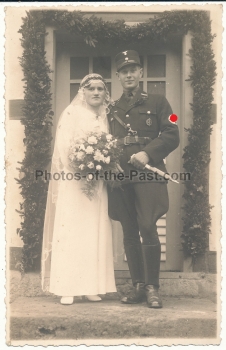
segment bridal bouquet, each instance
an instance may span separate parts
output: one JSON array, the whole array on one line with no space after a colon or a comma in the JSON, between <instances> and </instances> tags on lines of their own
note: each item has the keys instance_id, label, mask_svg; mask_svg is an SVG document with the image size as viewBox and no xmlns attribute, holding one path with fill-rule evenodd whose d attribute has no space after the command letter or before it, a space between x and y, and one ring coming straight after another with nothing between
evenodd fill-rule
<instances>
[{"instance_id":1,"label":"bridal bouquet","mask_svg":"<svg viewBox=\"0 0 226 350\"><path fill-rule=\"evenodd\" d=\"M103 132L91 132L81 139L72 139L70 144L68 157L69 157L70 166L78 172L79 179L84 180L84 186L82 189L88 198L92 199L95 193L97 182L100 179L106 181L112 187L119 186L118 182L114 180L111 175L117 174L119 171L117 167L122 150L117 145L117 140L110 134Z\"/></svg>"}]
</instances>

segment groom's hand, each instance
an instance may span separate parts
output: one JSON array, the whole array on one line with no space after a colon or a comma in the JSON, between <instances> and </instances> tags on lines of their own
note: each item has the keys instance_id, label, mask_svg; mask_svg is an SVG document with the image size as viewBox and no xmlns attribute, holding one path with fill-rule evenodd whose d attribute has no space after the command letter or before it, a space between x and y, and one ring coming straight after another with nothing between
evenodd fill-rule
<instances>
[{"instance_id":1,"label":"groom's hand","mask_svg":"<svg viewBox=\"0 0 226 350\"><path fill-rule=\"evenodd\" d=\"M149 164L149 157L145 151L141 151L131 156L129 163L130 163L135 167L139 169L144 169L145 166L148 162Z\"/></svg>"}]
</instances>

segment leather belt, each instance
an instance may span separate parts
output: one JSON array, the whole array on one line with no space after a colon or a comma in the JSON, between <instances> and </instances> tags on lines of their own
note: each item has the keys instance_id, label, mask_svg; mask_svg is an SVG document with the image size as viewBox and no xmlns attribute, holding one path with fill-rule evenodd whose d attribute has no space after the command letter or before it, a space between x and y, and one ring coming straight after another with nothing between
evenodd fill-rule
<instances>
[{"instance_id":1,"label":"leather belt","mask_svg":"<svg viewBox=\"0 0 226 350\"><path fill-rule=\"evenodd\" d=\"M130 136L124 136L126 137L117 140L117 145L122 145L139 144L143 144L145 145L149 143L152 139L150 137L146 137Z\"/></svg>"}]
</instances>

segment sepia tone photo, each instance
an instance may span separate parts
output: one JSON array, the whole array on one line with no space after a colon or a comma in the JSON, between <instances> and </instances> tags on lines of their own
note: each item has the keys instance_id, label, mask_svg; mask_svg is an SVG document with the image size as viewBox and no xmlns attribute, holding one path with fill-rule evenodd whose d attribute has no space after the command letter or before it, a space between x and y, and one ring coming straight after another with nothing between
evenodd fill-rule
<instances>
[{"instance_id":1,"label":"sepia tone photo","mask_svg":"<svg viewBox=\"0 0 226 350\"><path fill-rule=\"evenodd\" d=\"M137 3L127 5L111 4L64 6L61 2L52 6L41 3L30 6L5 6L5 116L6 212L6 304L7 312L6 343L11 346L28 345L198 345L219 345L221 341L221 180L221 150L222 8L221 4L181 4Z\"/></svg>"}]
</instances>

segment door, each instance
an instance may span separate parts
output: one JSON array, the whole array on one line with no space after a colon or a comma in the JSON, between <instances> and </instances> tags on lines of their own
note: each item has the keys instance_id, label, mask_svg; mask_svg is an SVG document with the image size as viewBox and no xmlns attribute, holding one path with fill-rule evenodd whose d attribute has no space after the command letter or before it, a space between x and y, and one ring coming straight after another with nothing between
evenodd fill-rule
<instances>
[{"instance_id":1,"label":"door","mask_svg":"<svg viewBox=\"0 0 226 350\"><path fill-rule=\"evenodd\" d=\"M80 42L64 42L57 41L56 56L56 122L62 112L74 97L78 90L81 79L87 74L94 72L100 74L105 78L110 92L113 99L118 99L122 92L121 86L116 76L116 70L114 62L114 57L118 52L114 48L106 54L105 49L98 51L85 45ZM180 116L180 103L181 99L180 95L181 87L180 75L181 67L181 45L176 41L170 45L160 46L139 47L140 56L143 67L143 77L140 82L141 88L149 93L157 93L165 95L173 108L174 113ZM167 214L158 221L158 231L162 248L161 261L161 270L166 271L178 271L182 270L182 256L180 239L181 231L181 186L174 183L169 183L170 208ZM123 240L122 229L120 223L112 221L113 231L114 259L115 270L128 270L128 267L123 247ZM166 160L167 169L169 173L179 173L181 169L181 151L180 147L168 156Z\"/></svg>"}]
</instances>

